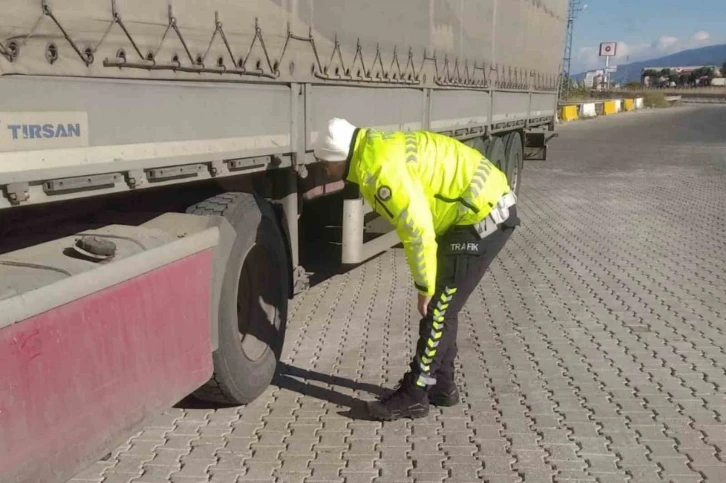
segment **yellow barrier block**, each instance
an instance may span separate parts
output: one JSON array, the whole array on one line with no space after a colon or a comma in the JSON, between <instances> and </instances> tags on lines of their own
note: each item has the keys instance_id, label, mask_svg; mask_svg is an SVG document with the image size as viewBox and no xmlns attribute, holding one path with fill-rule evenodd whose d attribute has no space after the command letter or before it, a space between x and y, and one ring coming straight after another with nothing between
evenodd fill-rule
<instances>
[{"instance_id":1,"label":"yellow barrier block","mask_svg":"<svg viewBox=\"0 0 726 483\"><path fill-rule=\"evenodd\" d=\"M561 119L564 121L570 121L578 119L578 108L575 104L570 106L565 106L562 108Z\"/></svg>"},{"instance_id":2,"label":"yellow barrier block","mask_svg":"<svg viewBox=\"0 0 726 483\"><path fill-rule=\"evenodd\" d=\"M604 103L603 110L605 115L609 115L614 114L617 112L617 105L615 101L607 101L605 102Z\"/></svg>"},{"instance_id":3,"label":"yellow barrier block","mask_svg":"<svg viewBox=\"0 0 726 483\"><path fill-rule=\"evenodd\" d=\"M633 99L624 99L623 102L623 110L628 112L630 111L634 111L635 109L635 100Z\"/></svg>"}]
</instances>

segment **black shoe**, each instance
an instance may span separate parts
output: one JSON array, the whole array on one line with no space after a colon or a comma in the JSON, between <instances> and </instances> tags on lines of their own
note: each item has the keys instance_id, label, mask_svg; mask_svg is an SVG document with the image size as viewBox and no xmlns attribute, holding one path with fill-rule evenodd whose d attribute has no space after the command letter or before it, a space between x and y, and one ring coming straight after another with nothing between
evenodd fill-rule
<instances>
[{"instance_id":1,"label":"black shoe","mask_svg":"<svg viewBox=\"0 0 726 483\"><path fill-rule=\"evenodd\" d=\"M367 405L368 413L375 419L385 421L394 421L402 418L406 418L414 419L426 417L429 412L429 404L425 388L416 386L415 382L411 373L407 373L396 390L376 401L368 402Z\"/></svg>"},{"instance_id":2,"label":"black shoe","mask_svg":"<svg viewBox=\"0 0 726 483\"><path fill-rule=\"evenodd\" d=\"M455 384L449 389L445 390L434 387L431 391L428 396L430 404L439 407L451 407L457 405L460 401L459 393Z\"/></svg>"}]
</instances>

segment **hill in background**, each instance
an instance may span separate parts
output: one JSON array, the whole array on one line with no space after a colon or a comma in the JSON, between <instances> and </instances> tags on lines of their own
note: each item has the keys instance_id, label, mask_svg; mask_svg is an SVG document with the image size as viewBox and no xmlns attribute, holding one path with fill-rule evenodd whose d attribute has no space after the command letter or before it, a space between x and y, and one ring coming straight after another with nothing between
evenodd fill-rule
<instances>
[{"instance_id":1,"label":"hill in background","mask_svg":"<svg viewBox=\"0 0 726 483\"><path fill-rule=\"evenodd\" d=\"M726 44L722 44L687 50L666 56L649 60L627 64L618 65L618 72L611 74L612 82L620 83L635 82L640 81L640 77L643 69L647 67L660 67L664 68L668 67L689 66L715 65L720 67L726 60ZM581 73L573 76L574 80L581 81L584 79L586 73Z\"/></svg>"}]
</instances>

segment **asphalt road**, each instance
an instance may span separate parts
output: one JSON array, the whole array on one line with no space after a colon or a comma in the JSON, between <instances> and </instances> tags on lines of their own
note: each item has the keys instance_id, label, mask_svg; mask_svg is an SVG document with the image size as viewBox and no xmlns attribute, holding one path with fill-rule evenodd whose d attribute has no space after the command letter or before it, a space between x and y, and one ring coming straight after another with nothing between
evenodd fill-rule
<instances>
[{"instance_id":1,"label":"asphalt road","mask_svg":"<svg viewBox=\"0 0 726 483\"><path fill-rule=\"evenodd\" d=\"M561 137L552 142L549 161L527 163L519 211L523 224L468 303L460 318L458 377L464 400L458 407L432 411L428 419L381 424L356 418L360 402L395 384L405 369L416 332L415 298L402 250L392 250L355 270L320 283L293 303L284 359L287 373L254 404L243 408L215 409L184 401L72 481L109 483L286 482L565 482L726 482L726 397L726 106L694 106L624 114L561 126Z\"/></svg>"}]
</instances>

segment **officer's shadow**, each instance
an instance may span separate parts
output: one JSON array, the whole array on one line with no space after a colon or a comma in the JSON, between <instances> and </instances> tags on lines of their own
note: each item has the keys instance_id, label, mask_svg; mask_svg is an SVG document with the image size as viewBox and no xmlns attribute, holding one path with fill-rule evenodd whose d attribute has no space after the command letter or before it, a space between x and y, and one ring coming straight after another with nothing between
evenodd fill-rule
<instances>
[{"instance_id":1,"label":"officer's shadow","mask_svg":"<svg viewBox=\"0 0 726 483\"><path fill-rule=\"evenodd\" d=\"M365 401L327 387L335 386L352 390L366 392L371 395L370 400L389 393L393 390L372 384L356 382L350 379L300 368L283 363L279 363L272 384L277 387L344 407L338 414L357 420L371 420L367 410ZM216 409L235 406L219 403L211 403L189 395L174 406L175 408L190 409Z\"/></svg>"},{"instance_id":2,"label":"officer's shadow","mask_svg":"<svg viewBox=\"0 0 726 483\"><path fill-rule=\"evenodd\" d=\"M340 406L349 408L338 413L356 420L371 420L366 408L365 401L357 398L322 386L321 384L342 387L356 391L364 391L372 394L370 399L387 394L390 390L376 385L358 382L345 378L291 366L280 362L273 384L280 388L292 391ZM311 380L320 384L311 384Z\"/></svg>"}]
</instances>

